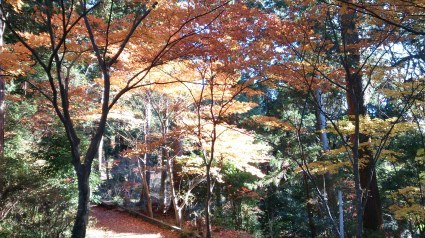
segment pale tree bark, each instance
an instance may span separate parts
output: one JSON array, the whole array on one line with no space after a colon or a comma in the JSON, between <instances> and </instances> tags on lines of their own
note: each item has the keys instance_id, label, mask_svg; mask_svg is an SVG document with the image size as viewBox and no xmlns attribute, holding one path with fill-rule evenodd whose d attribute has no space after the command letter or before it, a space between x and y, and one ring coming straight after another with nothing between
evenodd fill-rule
<instances>
[{"instance_id":1,"label":"pale tree bark","mask_svg":"<svg viewBox=\"0 0 425 238\"><path fill-rule=\"evenodd\" d=\"M2 49L4 42L5 23L3 20L4 16L4 13L2 8L0 8L0 49ZM1 4L1 0L0 0L0 4Z\"/></svg>"},{"instance_id":2,"label":"pale tree bark","mask_svg":"<svg viewBox=\"0 0 425 238\"><path fill-rule=\"evenodd\" d=\"M329 151L330 149L328 135L326 131L326 120L325 109L323 106L323 93L321 89L316 89L314 92L315 101L316 105L316 128L319 138L321 145L322 151L325 153ZM328 203L328 205L335 213L337 203L335 193L335 188L331 173L327 171L323 176L323 185L322 190L325 198L324 202ZM340 228L339 233L340 237L344 235L342 230Z\"/></svg>"},{"instance_id":3,"label":"pale tree bark","mask_svg":"<svg viewBox=\"0 0 425 238\"><path fill-rule=\"evenodd\" d=\"M175 222L177 226L181 227L183 219L182 218L182 214L181 209L182 211L183 207L179 205L179 199L177 196L177 186L175 182L176 178L175 177L176 170L175 172L175 158L182 155L182 149L180 145L180 141L178 137L177 140L173 142L173 153L174 155L169 157L166 161L167 169L169 177L170 184L171 200L172 204L175 214Z\"/></svg>"},{"instance_id":4,"label":"pale tree bark","mask_svg":"<svg viewBox=\"0 0 425 238\"><path fill-rule=\"evenodd\" d=\"M320 139L322 150L325 152L329 151L329 142L327 134L325 130L326 130L326 119L323 106L322 92L320 89L316 89L314 93L316 104L316 129L318 130L318 134Z\"/></svg>"},{"instance_id":5,"label":"pale tree bark","mask_svg":"<svg viewBox=\"0 0 425 238\"><path fill-rule=\"evenodd\" d=\"M143 158L138 158L138 167L142 181L143 188L140 195L141 195L141 202L145 207L149 217L153 217L152 200L150 192L150 187L146 174L150 171L147 171L147 165L146 167L145 163L147 160L147 154L145 154Z\"/></svg>"},{"instance_id":6,"label":"pale tree bark","mask_svg":"<svg viewBox=\"0 0 425 238\"><path fill-rule=\"evenodd\" d=\"M103 167L104 159L103 161L104 153L103 149L104 143L104 138L102 135L102 138L101 138L98 150L98 168L101 178L103 179L105 175L104 176L104 171Z\"/></svg>"},{"instance_id":7,"label":"pale tree bark","mask_svg":"<svg viewBox=\"0 0 425 238\"><path fill-rule=\"evenodd\" d=\"M150 184L149 180L150 176L149 163L150 158L149 147L150 140L149 135L150 137L150 131L152 115L152 108L150 95L148 95L146 104L145 113L144 136L145 151L144 155L142 159L138 159L140 175L142 180L143 189L141 195L141 200L145 206L149 216L153 218L152 200L150 192Z\"/></svg>"},{"instance_id":8,"label":"pale tree bark","mask_svg":"<svg viewBox=\"0 0 425 238\"><path fill-rule=\"evenodd\" d=\"M178 154L175 156L170 157L167 161L167 168L170 179L171 200L175 214L175 222L178 227L182 227L183 223L183 218L182 214L184 209L188 203L192 190L205 180L206 179L202 176L201 176L191 181L191 183L188 189L184 192L186 192L184 196L180 195L177 194L177 192L174 175L174 160L177 155L178 157Z\"/></svg>"},{"instance_id":9,"label":"pale tree bark","mask_svg":"<svg viewBox=\"0 0 425 238\"><path fill-rule=\"evenodd\" d=\"M206 169L206 178L207 188L207 192L205 200L205 217L206 237L209 238L210 238L212 234L211 233L210 207L211 197L211 192L213 188L212 185L211 173L210 172L211 168L211 164L207 164Z\"/></svg>"},{"instance_id":10,"label":"pale tree bark","mask_svg":"<svg viewBox=\"0 0 425 238\"><path fill-rule=\"evenodd\" d=\"M322 93L320 89L316 89L314 92L314 97L315 97L314 101L316 102L316 128L321 144L322 150L325 152L329 150L329 144L327 135L325 131L326 127L326 119L323 111L322 102ZM311 237L317 237L317 232L313 214L313 207L310 201L312 199L311 194L310 187L308 183L309 179L308 175L304 172L303 180L306 197L306 204L310 234ZM328 176L330 179L330 173L326 173L323 177L323 183L318 183L323 185L322 189L325 200L324 198L323 203L328 203L328 199L331 191L330 192L329 186L324 185L329 183L324 181L329 181ZM320 179L317 176L316 179Z\"/></svg>"},{"instance_id":11,"label":"pale tree bark","mask_svg":"<svg viewBox=\"0 0 425 238\"><path fill-rule=\"evenodd\" d=\"M182 207L178 205L180 204L178 203L179 197L178 199L176 189L175 187L174 174L173 167L174 169L173 162L174 158L168 158L167 162L167 166L170 182L171 197L172 203L174 209L175 217L175 221L177 226L180 227L182 226Z\"/></svg>"},{"instance_id":12,"label":"pale tree bark","mask_svg":"<svg viewBox=\"0 0 425 238\"><path fill-rule=\"evenodd\" d=\"M163 115L160 115L159 111L156 107L156 112L158 116L160 121L161 129L163 144L161 151L161 169L160 188L159 197L160 203L159 208L161 211L166 212L167 206L166 184L167 172L168 161L170 157L170 153L168 147L167 149L168 140L169 118L168 120L169 114L169 104L168 99L165 99L165 102Z\"/></svg>"},{"instance_id":13,"label":"pale tree bark","mask_svg":"<svg viewBox=\"0 0 425 238\"><path fill-rule=\"evenodd\" d=\"M159 202L160 202L158 210L163 211L161 212L165 213L167 209L167 199L166 192L167 194L166 188L167 168L167 162L170 156L169 157L169 152L167 148L162 148L161 151L161 170L160 185L159 198Z\"/></svg>"},{"instance_id":14,"label":"pale tree bark","mask_svg":"<svg viewBox=\"0 0 425 238\"><path fill-rule=\"evenodd\" d=\"M325 153L329 151L330 149L328 137L326 130L326 121L325 110L323 106L323 92L319 89L314 90L314 94L316 105L316 126L317 132L321 145L322 151ZM325 194L330 207L331 207L334 211L337 203L334 188L334 184L331 173L326 172L323 177L323 185L322 189L324 194Z\"/></svg>"},{"instance_id":15,"label":"pale tree bark","mask_svg":"<svg viewBox=\"0 0 425 238\"><path fill-rule=\"evenodd\" d=\"M211 219L210 212L211 214L210 207L211 199L214 186L211 174L211 170L215 155L215 147L217 139L217 126L219 121L215 115L213 110L214 104L214 97L212 97L212 101L209 107L211 117L212 125L211 140L209 148L210 150L208 156L202 145L202 140L203 139L199 138L199 142L201 145L205 165L206 169L206 178L207 192L205 200L205 215L206 237L209 238L212 236L211 231ZM214 88L213 77L212 77L210 87L210 92L213 96Z\"/></svg>"}]
</instances>

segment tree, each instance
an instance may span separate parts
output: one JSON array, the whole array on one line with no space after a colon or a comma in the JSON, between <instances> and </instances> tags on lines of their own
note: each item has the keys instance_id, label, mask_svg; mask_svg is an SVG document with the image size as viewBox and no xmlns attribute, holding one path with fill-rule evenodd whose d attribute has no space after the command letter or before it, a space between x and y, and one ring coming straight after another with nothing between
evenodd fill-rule
<instances>
[{"instance_id":1,"label":"tree","mask_svg":"<svg viewBox=\"0 0 425 238\"><path fill-rule=\"evenodd\" d=\"M46 1L42 3L29 1L24 1L21 10L32 17L36 25L35 31L26 31L11 21L9 17L2 19L19 43L9 46L6 53L17 60L6 61L2 68L19 74L23 67L35 64L39 72L27 71L34 75L26 81L48 99L57 116L62 123L71 147L72 161L77 177L79 194L78 210L73 229L73 237L85 237L88 220L90 188L88 183L91 171L92 163L103 135L109 112L123 94L141 85L151 69L168 61L189 53L194 46L188 40L221 14L219 10L226 6L226 1L212 4L196 2L191 6L172 2L162 4L154 3L128 3L128 9L132 9L131 13L120 19L114 19L115 1L111 1L108 15L103 19L94 13L100 2L89 3L85 1L73 2L57 1ZM81 65L89 59L95 59L101 92L92 96L89 107L77 103L75 95L78 84L70 71L77 65ZM82 149L74 118L78 114L91 113L83 109L92 109L99 106L99 116L88 147ZM2 2L1 9L15 15L7 3ZM111 91L114 81L120 84L119 90ZM129 72L135 72L127 78L122 75ZM169 19L166 21L157 21L157 19Z\"/></svg>"},{"instance_id":2,"label":"tree","mask_svg":"<svg viewBox=\"0 0 425 238\"><path fill-rule=\"evenodd\" d=\"M210 208L211 196L214 185L211 173L213 164L217 161L217 142L222 132L220 126L225 125L230 115L248 111L254 105L246 101L237 99L243 95L252 95L256 92L249 88L258 81L265 81L261 76L249 76L243 79L242 75L246 72L247 75L256 68L261 68L270 58L270 47L267 43L267 38L262 37L262 27L266 24L265 15L254 9L249 9L243 4L231 4L224 16L209 26L203 41L200 52L185 63L188 70L179 73L185 76L181 77L168 73L173 78L181 82L187 89L193 102L195 124L191 125L196 136L198 151L205 167L206 185L205 214L206 236L211 237L210 224ZM248 29L244 32L236 31L235 21ZM256 39L255 43L250 39Z\"/></svg>"},{"instance_id":3,"label":"tree","mask_svg":"<svg viewBox=\"0 0 425 238\"><path fill-rule=\"evenodd\" d=\"M227 130L219 127L224 123L225 118L232 114L245 112L251 108L250 104L246 102L237 102L236 97L244 93L253 81L249 80L242 84L238 84L239 76L220 72L220 61L214 61L206 60L203 62L196 62L197 72L202 81L200 87L194 88L188 88L193 99L196 112L196 121L194 131L197 136L197 145L206 170L205 172L207 185L206 190L205 206L206 232L206 237L211 237L210 224L210 208L211 196L214 186L211 174L213 163L216 162L218 153L217 146L219 137Z\"/></svg>"},{"instance_id":4,"label":"tree","mask_svg":"<svg viewBox=\"0 0 425 238\"><path fill-rule=\"evenodd\" d=\"M269 30L276 33L278 28L293 28L293 33L289 35L280 33L276 34L276 41L284 50L277 51L278 63L268 68L270 75L277 78L281 76L286 84L298 89L309 92L312 104L321 105L314 95L315 90L320 89L326 93L334 91L344 92L347 105L346 112L355 129L347 141L345 132L340 135L341 142L346 146L347 154L351 160L357 196L357 234L360 238L363 234L363 228L379 232L382 224L382 211L375 171L376 163L383 149L387 145L395 126L388 127L388 134L379 139L379 143L373 141L369 133L364 133L362 123L367 123L367 111L365 97L370 91L379 91L372 82L386 70L391 71L385 57L391 58L392 50L394 27L387 27L381 22L377 23L365 16L358 15L349 5L330 1L325 4L313 2L285 2L285 7L279 12L285 18ZM414 92L410 91L408 98L398 112L395 121L386 123L398 124L402 115L411 107L416 93L421 93L421 87L416 87ZM339 126L332 121L338 117L325 111L325 117L334 128ZM307 165L302 171L310 170ZM324 163L314 162L315 166ZM401 79L393 77L394 82ZM403 75L410 74L404 71Z\"/></svg>"},{"instance_id":5,"label":"tree","mask_svg":"<svg viewBox=\"0 0 425 238\"><path fill-rule=\"evenodd\" d=\"M0 74L0 171L3 171L4 159L4 131L5 121L4 123L5 117L5 81L4 76ZM0 9L0 52L3 51L4 37L4 33L5 25L3 21L4 15L4 13L2 9ZM0 178L0 191L3 191L3 183L4 183L2 178ZM2 67L0 63L0 68ZM0 198L2 197L0 194Z\"/></svg>"},{"instance_id":6,"label":"tree","mask_svg":"<svg viewBox=\"0 0 425 238\"><path fill-rule=\"evenodd\" d=\"M4 135L5 105L5 82L4 78L1 74L0 77L0 160L3 160L4 152ZM0 11L0 50L4 49L3 48L4 41L4 37L5 23L3 22L4 14L3 10L1 8ZM0 188L1 190L1 186L0 184Z\"/></svg>"}]
</instances>

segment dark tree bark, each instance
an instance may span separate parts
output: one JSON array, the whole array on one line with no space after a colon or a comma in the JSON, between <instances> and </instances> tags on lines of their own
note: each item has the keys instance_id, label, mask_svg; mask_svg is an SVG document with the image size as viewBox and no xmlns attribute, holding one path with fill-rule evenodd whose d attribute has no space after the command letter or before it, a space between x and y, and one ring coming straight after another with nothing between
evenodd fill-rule
<instances>
[{"instance_id":1,"label":"dark tree bark","mask_svg":"<svg viewBox=\"0 0 425 238\"><path fill-rule=\"evenodd\" d=\"M88 224L89 210L89 199L90 195L89 178L85 169L81 169L80 173L81 175L77 177L78 179L78 192L79 190L78 199L78 207L76 219L74 224L72 233L72 237L85 237L86 233L86 228Z\"/></svg>"},{"instance_id":2,"label":"dark tree bark","mask_svg":"<svg viewBox=\"0 0 425 238\"><path fill-rule=\"evenodd\" d=\"M349 119L355 123L355 132L351 137L353 156L353 162L357 200L358 226L357 236L361 238L365 230L377 231L381 229L383 224L381 204L377 182L374 157L370 149L366 146L359 146L369 141L370 137L359 132L359 121L361 116L366 116L367 112L364 100L364 94L362 82L362 73L360 63L359 34L356 25L357 13L353 10L349 8L347 12L341 16L341 32L344 50L344 55L342 60L346 73L347 102L348 108Z\"/></svg>"},{"instance_id":3,"label":"dark tree bark","mask_svg":"<svg viewBox=\"0 0 425 238\"><path fill-rule=\"evenodd\" d=\"M0 77L0 160L3 160L4 154L4 140L5 120L5 106L6 108L5 101L5 82L4 78L1 74ZM5 27L5 24L1 19L3 19L3 12L1 8L0 10L0 51L2 50L3 46L3 39Z\"/></svg>"},{"instance_id":4,"label":"dark tree bark","mask_svg":"<svg viewBox=\"0 0 425 238\"><path fill-rule=\"evenodd\" d=\"M99 145L103 136L109 111L125 93L139 87L143 79L152 68L163 63L162 58L181 40L195 35L197 30L190 34L180 34L184 26L198 18L205 16L228 4L228 2L223 3L197 15L185 20L175 32L171 32L171 36L180 36L179 40L169 38L165 45L161 47L148 65L142 72L147 72L142 76L137 74L127 82L127 86L122 89L111 97L110 91L111 87L111 81L110 77L111 69L117 61L140 25L157 5L155 1L151 5L144 4L140 9L136 9L133 21L117 46L118 47L113 55L106 54L111 43L109 32L114 8L113 6L115 1L111 1L110 11L106 19L108 26L105 45L99 45L95 35L95 29L87 16L104 1L97 1L90 5L87 1L37 1L40 6L40 10L45 16L42 22L42 28L50 39L43 49L43 57L39 54L38 49L32 47L27 40L18 32L22 29L15 28L10 19L5 19L5 24L14 36L25 48L31 52L32 57L43 72L49 85L48 89L35 87L50 103L61 122L65 130L70 146L72 161L77 177L79 193L78 208L72 233L72 238L80 238L85 237L88 219L90 190L89 185L89 179L93 161L98 152ZM69 36L79 21L83 22L86 31L89 44L102 78L103 91L102 96L102 101L99 106L101 112L95 126L95 133L90 139L88 148L83 155L80 150L80 141L71 117L72 106L70 104L70 83L65 71L71 69L65 65L66 44ZM53 20L56 13L61 15L63 27L59 33L55 28ZM79 15L75 20L71 11L76 12L78 9ZM131 81L137 77L137 82ZM46 58L44 54L49 54Z\"/></svg>"},{"instance_id":5,"label":"dark tree bark","mask_svg":"<svg viewBox=\"0 0 425 238\"><path fill-rule=\"evenodd\" d=\"M1 74L1 70L0 73L0 170L2 174L4 167L5 160L4 162L4 141L5 119L5 81L3 76ZM5 27L5 23L2 20L4 16L4 14L1 8L0 9L0 52L3 48L3 39ZM0 200L1 200L3 196L2 195L4 189L4 185L3 176L0 176ZM0 68L2 67L0 64Z\"/></svg>"},{"instance_id":6,"label":"dark tree bark","mask_svg":"<svg viewBox=\"0 0 425 238\"><path fill-rule=\"evenodd\" d=\"M304 174L303 179L304 187L304 191L306 194L306 204L307 208L308 222L310 231L310 235L312 238L316 237L317 233L316 230L316 226L314 222L313 211L313 207L310 200L311 200L311 197L310 190L308 182L308 178L306 174Z\"/></svg>"}]
</instances>

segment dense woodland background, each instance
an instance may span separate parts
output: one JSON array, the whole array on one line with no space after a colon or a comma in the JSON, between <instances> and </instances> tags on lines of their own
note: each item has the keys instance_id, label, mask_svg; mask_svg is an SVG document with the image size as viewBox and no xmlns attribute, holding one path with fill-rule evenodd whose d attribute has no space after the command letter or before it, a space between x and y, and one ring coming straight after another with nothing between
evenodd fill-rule
<instances>
[{"instance_id":1,"label":"dense woodland background","mask_svg":"<svg viewBox=\"0 0 425 238\"><path fill-rule=\"evenodd\" d=\"M211 238L220 229L244 231L258 237L425 237L424 179L425 163L425 4L419 0L359 1L355 0L175 1L123 1L58 1L2 0L0 5L0 237L85 237L91 204L108 201L143 211L148 216L164 219Z\"/></svg>"}]
</instances>

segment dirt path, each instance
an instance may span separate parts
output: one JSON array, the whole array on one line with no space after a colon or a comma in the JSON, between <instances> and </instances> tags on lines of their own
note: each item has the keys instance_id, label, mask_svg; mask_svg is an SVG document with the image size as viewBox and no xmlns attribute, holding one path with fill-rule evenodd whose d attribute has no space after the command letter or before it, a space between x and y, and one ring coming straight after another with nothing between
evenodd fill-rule
<instances>
[{"instance_id":1,"label":"dirt path","mask_svg":"<svg viewBox=\"0 0 425 238\"><path fill-rule=\"evenodd\" d=\"M100 207L95 206L91 208L91 221L94 217L96 221L96 224L88 229L87 238L102 238L107 237L116 238L120 237L133 238L158 238L162 237L167 238L179 238L179 233L168 230L165 230L142 220L120 211L114 209L110 210Z\"/></svg>"}]
</instances>

